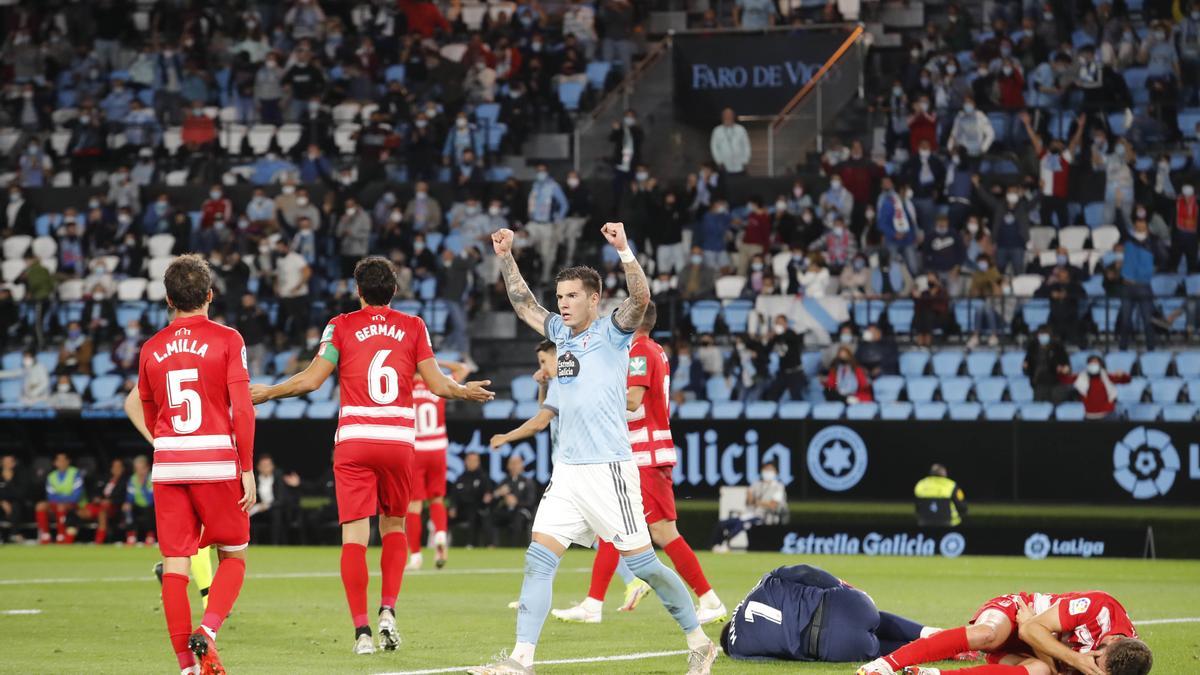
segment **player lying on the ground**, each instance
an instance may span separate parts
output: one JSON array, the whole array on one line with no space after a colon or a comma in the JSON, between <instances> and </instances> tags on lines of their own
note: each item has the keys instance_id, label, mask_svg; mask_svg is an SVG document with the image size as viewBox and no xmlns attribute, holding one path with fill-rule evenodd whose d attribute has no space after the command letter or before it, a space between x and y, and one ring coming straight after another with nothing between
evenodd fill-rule
<instances>
[{"instance_id":1,"label":"player lying on the ground","mask_svg":"<svg viewBox=\"0 0 1200 675\"><path fill-rule=\"evenodd\" d=\"M776 659L801 661L854 662L872 658L939 630L891 613L880 611L868 595L817 567L801 564L780 567L764 575L735 609L732 618L721 632L721 644L725 653L734 659Z\"/></svg>"},{"instance_id":2,"label":"player lying on the ground","mask_svg":"<svg viewBox=\"0 0 1200 675\"><path fill-rule=\"evenodd\" d=\"M1058 673L1076 673L1080 675L1146 675L1152 667L1152 653L1148 646L1140 640L1128 614L1116 599L1104 592L1088 591L1059 594L1021 593L993 598L981 607L967 626L949 629L915 641L859 668L858 675L940 675L940 669L918 667L918 664L935 662L969 649L987 652L987 665L952 671L957 675L1054 675Z\"/></svg>"}]
</instances>

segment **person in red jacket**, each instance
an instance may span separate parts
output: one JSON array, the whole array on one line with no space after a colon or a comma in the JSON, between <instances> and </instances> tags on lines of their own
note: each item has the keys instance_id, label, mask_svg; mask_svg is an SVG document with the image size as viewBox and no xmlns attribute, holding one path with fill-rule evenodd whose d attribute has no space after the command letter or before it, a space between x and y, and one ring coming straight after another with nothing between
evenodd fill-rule
<instances>
[{"instance_id":1,"label":"person in red jacket","mask_svg":"<svg viewBox=\"0 0 1200 675\"><path fill-rule=\"evenodd\" d=\"M834 364L830 368L825 384L827 395L833 400L839 400L849 404L872 402L872 390L870 381L865 371L856 361L851 350L847 347L843 347L838 350Z\"/></svg>"},{"instance_id":2,"label":"person in red jacket","mask_svg":"<svg viewBox=\"0 0 1200 675\"><path fill-rule=\"evenodd\" d=\"M210 187L209 198L202 204L200 226L205 229L213 227L218 220L228 223L232 221L232 202L224 196L222 186L218 184Z\"/></svg>"},{"instance_id":3,"label":"person in red jacket","mask_svg":"<svg viewBox=\"0 0 1200 675\"><path fill-rule=\"evenodd\" d=\"M198 100L192 102L191 108L185 113L181 131L181 140L189 152L194 152L211 147L217 137L215 120L204 112L203 102Z\"/></svg>"},{"instance_id":4,"label":"person in red jacket","mask_svg":"<svg viewBox=\"0 0 1200 675\"><path fill-rule=\"evenodd\" d=\"M1200 266L1197 259L1197 244L1198 204L1194 186L1190 183L1182 186L1180 193L1176 200L1175 219L1167 271L1176 272L1181 258L1187 261L1187 272L1191 274L1200 272Z\"/></svg>"},{"instance_id":5,"label":"person in red jacket","mask_svg":"<svg viewBox=\"0 0 1200 675\"><path fill-rule=\"evenodd\" d=\"M1115 385L1129 382L1131 378L1126 372L1108 372L1099 356L1093 355L1088 358L1085 371L1078 374L1074 379L1073 386L1084 403L1086 419L1105 419L1113 417L1117 392Z\"/></svg>"},{"instance_id":6,"label":"person in red jacket","mask_svg":"<svg viewBox=\"0 0 1200 675\"><path fill-rule=\"evenodd\" d=\"M851 227L854 232L861 232L865 224L864 213L868 204L874 204L877 184L884 175L882 162L873 161L865 155L862 142L855 139L850 146L850 158L832 167L823 167L827 175L837 175L841 177L844 186L854 199L854 205L851 215Z\"/></svg>"},{"instance_id":7,"label":"person in red jacket","mask_svg":"<svg viewBox=\"0 0 1200 675\"><path fill-rule=\"evenodd\" d=\"M938 149L937 130L937 115L931 108L929 100L927 96L922 95L913 105L914 112L908 119L907 125L909 130L910 153L916 155L918 151L921 141L927 141L932 151L936 153Z\"/></svg>"},{"instance_id":8,"label":"person in red jacket","mask_svg":"<svg viewBox=\"0 0 1200 675\"><path fill-rule=\"evenodd\" d=\"M418 35L426 39L433 37L438 30L449 35L452 27L432 0L401 0L400 8L406 16L410 32Z\"/></svg>"}]
</instances>

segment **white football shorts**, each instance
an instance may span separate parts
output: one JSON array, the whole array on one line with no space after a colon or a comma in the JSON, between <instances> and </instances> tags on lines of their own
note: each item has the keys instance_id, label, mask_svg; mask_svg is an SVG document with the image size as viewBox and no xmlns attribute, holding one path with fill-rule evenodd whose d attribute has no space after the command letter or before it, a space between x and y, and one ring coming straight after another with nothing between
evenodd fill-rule
<instances>
[{"instance_id":1,"label":"white football shorts","mask_svg":"<svg viewBox=\"0 0 1200 675\"><path fill-rule=\"evenodd\" d=\"M537 511L532 530L552 537L565 547L573 543L589 549L597 536L610 542L620 551L630 551L648 546L651 542L643 508L639 471L633 459L619 462L577 465L558 463L554 467L552 476Z\"/></svg>"}]
</instances>

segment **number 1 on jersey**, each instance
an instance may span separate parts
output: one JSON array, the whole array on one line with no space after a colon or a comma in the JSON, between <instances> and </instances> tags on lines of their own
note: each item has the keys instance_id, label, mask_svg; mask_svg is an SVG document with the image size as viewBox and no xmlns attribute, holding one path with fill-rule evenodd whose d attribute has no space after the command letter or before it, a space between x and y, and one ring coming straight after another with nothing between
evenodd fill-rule
<instances>
[{"instance_id":1,"label":"number 1 on jersey","mask_svg":"<svg viewBox=\"0 0 1200 675\"><path fill-rule=\"evenodd\" d=\"M382 405L389 405L395 401L399 393L399 383L397 370L383 364L392 350L379 350L374 356L370 364L368 374L368 392L371 399L376 403Z\"/></svg>"}]
</instances>

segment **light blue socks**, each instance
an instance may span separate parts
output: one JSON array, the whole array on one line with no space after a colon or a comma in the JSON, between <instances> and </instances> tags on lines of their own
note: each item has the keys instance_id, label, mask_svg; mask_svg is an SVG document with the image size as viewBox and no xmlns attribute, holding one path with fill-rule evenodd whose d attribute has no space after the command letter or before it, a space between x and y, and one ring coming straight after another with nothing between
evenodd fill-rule
<instances>
[{"instance_id":1,"label":"light blue socks","mask_svg":"<svg viewBox=\"0 0 1200 675\"><path fill-rule=\"evenodd\" d=\"M552 601L552 584L561 559L550 550L538 542L531 542L527 550L523 582L519 600L517 619L517 642L536 645ZM690 601L687 606L691 609Z\"/></svg>"},{"instance_id":2,"label":"light blue socks","mask_svg":"<svg viewBox=\"0 0 1200 675\"><path fill-rule=\"evenodd\" d=\"M656 593L664 606L685 632L690 634L700 626L691 599L691 595L677 574L662 564L653 549L635 555L623 556L623 560L635 575L648 583ZM521 598L524 602L524 591Z\"/></svg>"}]
</instances>

